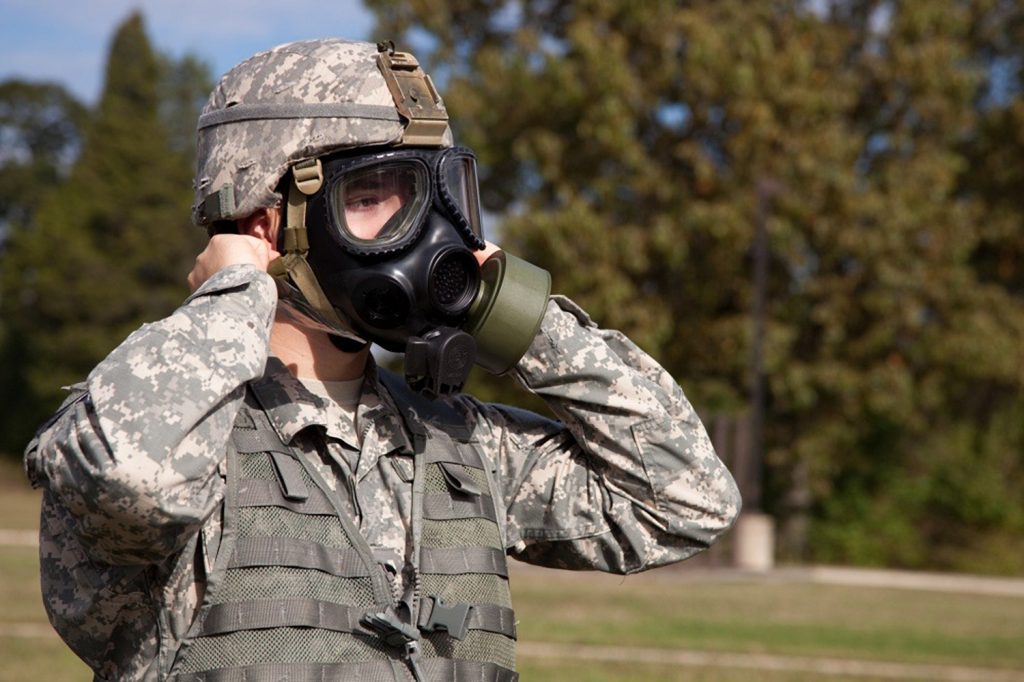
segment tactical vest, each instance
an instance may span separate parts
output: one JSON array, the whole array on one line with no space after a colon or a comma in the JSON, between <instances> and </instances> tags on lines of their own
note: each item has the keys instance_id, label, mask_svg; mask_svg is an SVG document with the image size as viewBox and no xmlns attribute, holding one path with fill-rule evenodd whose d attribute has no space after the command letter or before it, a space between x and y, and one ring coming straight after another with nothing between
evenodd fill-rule
<instances>
[{"instance_id":1,"label":"tactical vest","mask_svg":"<svg viewBox=\"0 0 1024 682\"><path fill-rule=\"evenodd\" d=\"M415 442L412 527L415 544L411 559L415 572L415 593L395 601L391 580L337 497L301 452L283 443L251 388L235 423L226 462L227 481L221 541L201 605L169 675L178 682L326 682L330 680L515 680L515 631L505 554L491 472L470 440L468 427L450 407L424 399L408 390L400 378L380 372Z\"/></svg>"}]
</instances>

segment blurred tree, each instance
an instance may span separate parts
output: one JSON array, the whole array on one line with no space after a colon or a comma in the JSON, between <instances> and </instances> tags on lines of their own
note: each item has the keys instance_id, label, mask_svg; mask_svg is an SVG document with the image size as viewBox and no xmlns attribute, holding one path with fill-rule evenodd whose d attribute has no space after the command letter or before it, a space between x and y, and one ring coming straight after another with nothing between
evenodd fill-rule
<instances>
[{"instance_id":1,"label":"blurred tree","mask_svg":"<svg viewBox=\"0 0 1024 682\"><path fill-rule=\"evenodd\" d=\"M704 413L744 411L749 393L752 290L749 264L760 188L773 196L767 219L771 257L766 359L769 382L766 507L783 520L782 544L787 558L1024 571L1024 552L997 566L977 558L978 548L1015 528L1021 517L1021 420L1024 307L1018 280L1021 205L1007 206L1000 225L988 221L997 187L969 185L1006 133L1021 136L1012 96L1000 116L984 114L995 45L1021 46L1001 33L1015 4L996 0L819 2L765 0L637 3L620 0L437 1L371 0L382 34L414 48L442 84L459 141L475 148L481 162L481 190L487 209L502 215L502 244L554 272L556 288L576 298L605 326L620 328L669 367ZM999 173L1002 183L1020 182L1012 171Z\"/></svg>"},{"instance_id":2,"label":"blurred tree","mask_svg":"<svg viewBox=\"0 0 1024 682\"><path fill-rule=\"evenodd\" d=\"M13 225L3 260L0 302L8 328L4 352L16 364L19 381L4 384L4 405L20 405L19 420L3 415L1 448L16 452L61 398L60 386L82 380L93 365L142 322L168 314L188 294L184 278L205 235L190 223L192 156L176 118L187 116L190 128L196 118L195 91L208 88L209 77L193 59L178 63L160 59L152 50L140 14L133 14L118 27L111 42L104 88L66 182L54 189L21 225Z\"/></svg>"},{"instance_id":3,"label":"blurred tree","mask_svg":"<svg viewBox=\"0 0 1024 682\"><path fill-rule=\"evenodd\" d=\"M835 353L851 372L860 372L860 388L846 394L858 424L844 450L825 450L832 480L818 495L816 546L818 558L916 566L962 567L973 558L976 541L992 529L977 521L954 523L954 515L965 519L980 480L996 483L1015 472L982 455L980 446L993 417L1023 388L1017 366L1024 329L1021 300L1005 289L988 285L973 263L984 233L984 203L962 191L960 178L972 170L962 147L977 142L978 98L985 84L986 66L969 38L980 4L874 3L853 22L854 64L860 85L855 117L867 140L858 175L871 193L855 221L842 226L845 231L858 226L870 230L855 248L839 252L857 264L859 315L845 322ZM961 502L950 507L952 481ZM947 476L952 470L975 471L969 476ZM1001 483L987 493L1005 498Z\"/></svg>"},{"instance_id":4,"label":"blurred tree","mask_svg":"<svg viewBox=\"0 0 1024 682\"><path fill-rule=\"evenodd\" d=\"M87 113L85 107L59 85L9 80L0 84L0 262L3 262L7 239L11 232L29 221L45 196L64 181L79 147ZM0 309L6 313L0 317L0 385L3 389L5 410L0 418L0 433L7 434L9 425L24 423L27 415L24 402L17 397L28 392L22 368L27 359L27 351L20 336L12 330L3 296L12 292L0 291Z\"/></svg>"},{"instance_id":5,"label":"blurred tree","mask_svg":"<svg viewBox=\"0 0 1024 682\"><path fill-rule=\"evenodd\" d=\"M191 166L195 155L196 133L196 121L213 87L210 65L195 56L187 54L180 59L176 60L163 55L158 55L161 78L160 83L160 92L159 115L168 131L168 145L175 154L184 155Z\"/></svg>"},{"instance_id":6,"label":"blurred tree","mask_svg":"<svg viewBox=\"0 0 1024 682\"><path fill-rule=\"evenodd\" d=\"M10 223L24 223L36 208L43 194L63 180L78 149L86 116L86 108L58 84L33 83L15 79L0 83L0 246Z\"/></svg>"},{"instance_id":7,"label":"blurred tree","mask_svg":"<svg viewBox=\"0 0 1024 682\"><path fill-rule=\"evenodd\" d=\"M960 443L974 458L947 458L937 478L942 484L931 498L930 531L950 565L969 570L1021 571L1024 558L1024 430L1024 345L1019 342L1024 333L1018 306L1024 295L1024 75L1024 5L1014 0L975 0L969 4L971 24L970 37L973 57L984 67L985 80L976 97L977 127L960 145L966 160L960 175L960 192L974 199L979 207L977 241L970 257L978 282L989 292L1000 313L989 324L999 331L990 338L987 330L980 331L987 354L1000 360L1004 371L988 374L983 381L960 381L963 389L952 397L957 404L954 436L943 443Z\"/></svg>"}]
</instances>

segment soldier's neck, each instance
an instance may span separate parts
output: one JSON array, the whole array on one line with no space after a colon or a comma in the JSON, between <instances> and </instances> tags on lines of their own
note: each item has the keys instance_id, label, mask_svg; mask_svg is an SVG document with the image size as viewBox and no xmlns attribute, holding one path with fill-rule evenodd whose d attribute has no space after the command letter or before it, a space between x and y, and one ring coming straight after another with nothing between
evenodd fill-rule
<instances>
[{"instance_id":1,"label":"soldier's neck","mask_svg":"<svg viewBox=\"0 0 1024 682\"><path fill-rule=\"evenodd\" d=\"M270 344L271 350L286 366L294 376L322 381L346 381L362 377L365 372L369 347L365 348L355 353L347 353L340 350L333 344L326 333L301 326L285 316L278 315L272 327Z\"/></svg>"}]
</instances>

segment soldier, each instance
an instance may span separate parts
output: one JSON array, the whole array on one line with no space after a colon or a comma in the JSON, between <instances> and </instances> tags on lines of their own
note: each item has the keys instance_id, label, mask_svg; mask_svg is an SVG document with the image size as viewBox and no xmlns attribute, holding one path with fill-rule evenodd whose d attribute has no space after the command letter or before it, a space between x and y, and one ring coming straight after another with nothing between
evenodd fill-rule
<instances>
[{"instance_id":1,"label":"soldier","mask_svg":"<svg viewBox=\"0 0 1024 682\"><path fill-rule=\"evenodd\" d=\"M473 153L453 146L443 103L413 57L387 46L328 39L293 43L254 56L223 76L199 119L195 220L213 235L188 278L193 293L173 315L138 329L93 370L25 451L28 475L43 491L40 573L49 620L100 680L265 681L278 680L515 680L515 634L505 555L544 566L632 573L682 560L705 548L734 521L741 505L734 482L715 454L699 418L671 376L620 333L600 329L572 301L548 293L548 274L483 242ZM557 420L458 393L474 362L495 373L512 372L524 389L545 399ZM369 343L405 353L405 378L376 368Z\"/></svg>"}]
</instances>

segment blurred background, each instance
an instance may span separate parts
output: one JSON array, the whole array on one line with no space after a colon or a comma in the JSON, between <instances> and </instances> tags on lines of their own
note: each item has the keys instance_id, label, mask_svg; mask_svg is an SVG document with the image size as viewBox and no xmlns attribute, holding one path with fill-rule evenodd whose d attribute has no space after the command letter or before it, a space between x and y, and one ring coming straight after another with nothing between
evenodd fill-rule
<instances>
[{"instance_id":1,"label":"blurred background","mask_svg":"<svg viewBox=\"0 0 1024 682\"><path fill-rule=\"evenodd\" d=\"M0 459L11 495L23 493L16 460L33 431L61 400L61 386L77 382L138 324L169 314L187 294L184 278L206 235L189 223L195 118L218 75L254 52L288 40L329 35L394 42L415 52L442 90L459 142L477 151L490 233L508 249L552 271L556 289L578 300L602 326L620 329L669 368L690 397L743 488L746 514L732 536L698 565L760 572L822 565L1000 576L1005 581L1024 574L1024 3L1011 0L728 0L631 2L627 0L349 0L327 4L295 0L286 8L262 2L95 2L86 8L50 0L0 0L0 405ZM994 628L961 664L1001 662L1024 670L1024 657L1003 660L1024 636L1024 601L976 618ZM470 389L481 397L537 407L505 382L477 375ZM710 649L774 651L763 632L746 644L711 641ZM940 638L913 660L939 660L957 647ZM866 650L826 648L825 653L885 659L887 647ZM917 619L963 618L970 599ZM826 612L804 624L808 633L843 619ZM27 527L19 501L0 526ZM686 679L799 679L760 673L753 677L690 676ZM707 623L678 636L683 647L707 632ZM878 642L903 641L879 624ZM844 608L872 601L859 590Z\"/></svg>"}]
</instances>

